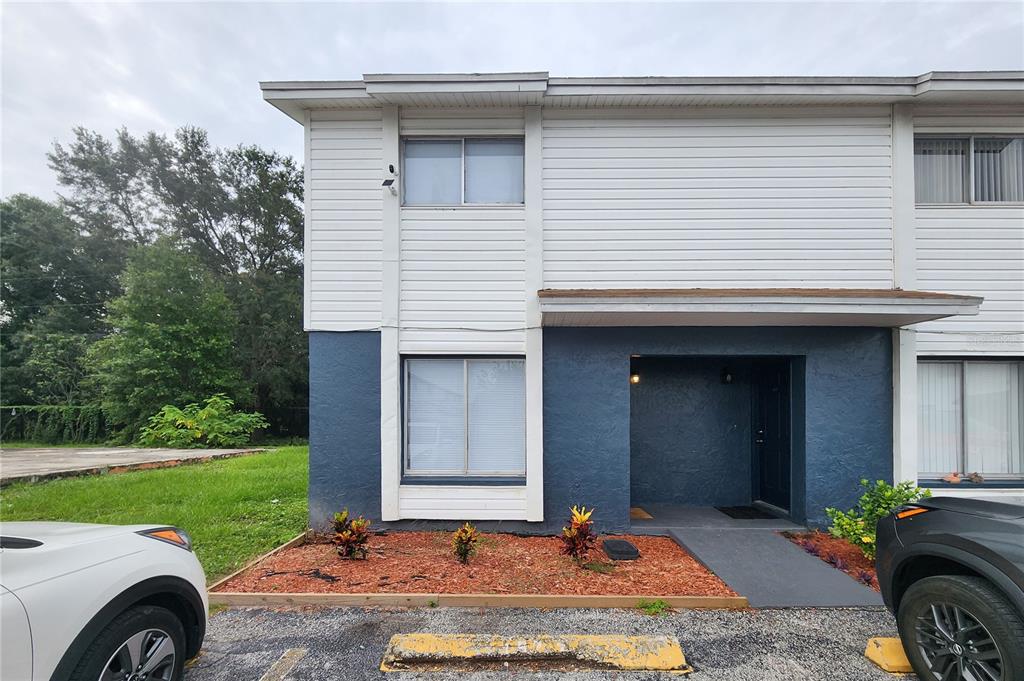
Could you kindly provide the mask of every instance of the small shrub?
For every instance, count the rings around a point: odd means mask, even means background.
[[[857,571],[856,578],[862,583],[868,586],[872,586],[874,582],[874,576],[869,570],[861,569]]]
[[[913,482],[905,481],[893,486],[879,479],[872,485],[865,479],[860,482],[865,491],[855,508],[846,512],[833,508],[827,508],[826,512],[832,522],[829,530],[832,535],[846,540],[858,547],[866,557],[873,560],[876,554],[876,528],[877,522],[898,507],[931,496],[930,491],[918,488]]]
[[[669,605],[663,599],[650,600],[640,600],[637,604],[637,608],[643,611],[645,614],[653,616],[660,616],[670,611]]]
[[[198,403],[187,404],[183,409],[172,405],[166,405],[156,414],[149,418],[147,426],[142,429],[140,442],[143,446],[185,448],[218,447],[233,447],[247,444],[253,431],[269,425],[263,415],[257,412],[247,413],[235,411],[233,401],[224,394],[216,394],[204,401],[202,408]]]
[[[452,548],[458,561],[463,564],[468,564],[470,557],[476,553],[479,536],[479,532],[471,523],[467,522],[460,528],[454,532],[451,542]]]
[[[368,543],[370,535],[370,521],[361,516],[352,519],[347,508],[340,513],[336,513],[333,520],[335,534],[332,541],[336,546],[338,554],[341,558],[354,559],[358,556],[365,559],[368,553]]]
[[[584,562],[596,545],[597,537],[593,530],[593,524],[590,519],[594,509],[587,511],[586,507],[580,509],[575,506],[571,510],[571,519],[568,527],[563,527],[561,538],[563,543],[562,552],[570,557],[578,563]]]

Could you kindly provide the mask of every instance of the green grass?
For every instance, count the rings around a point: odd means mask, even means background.
[[[644,612],[645,614],[656,617],[666,614],[672,610],[665,601],[661,599],[652,600],[643,600],[643,599],[637,602],[637,608]]]
[[[237,569],[253,558],[292,538],[307,527],[308,447],[286,447],[262,454],[169,468],[110,475],[62,479],[41,483],[17,483],[0,491],[0,520],[44,520],[121,524],[164,524],[182,527],[191,534],[197,554],[210,581]]]

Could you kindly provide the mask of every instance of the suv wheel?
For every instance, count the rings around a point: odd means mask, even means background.
[[[1005,597],[981,577],[939,576],[923,579],[911,585],[901,599],[897,615],[899,632],[909,660],[922,681],[1013,681],[1024,678],[1024,622]]]
[[[179,681],[183,676],[185,641],[185,631],[177,616],[165,608],[153,606],[138,606],[125,611],[104,628],[87,649],[71,677],[71,681]]]

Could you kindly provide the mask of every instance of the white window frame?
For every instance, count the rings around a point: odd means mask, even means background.
[[[916,178],[915,182],[915,205],[921,207],[974,206],[988,207],[1023,206],[1024,202],[1008,201],[976,201],[975,196],[974,176],[975,172],[975,139],[1024,139],[1024,134],[1005,133],[969,134],[952,133],[948,134],[936,133],[914,134],[914,140],[921,139],[949,139],[968,140],[967,161],[965,177],[966,186],[964,194],[967,200],[960,202],[916,202]]]
[[[503,207],[520,208],[525,205],[525,136],[521,134],[510,134],[508,135],[448,135],[436,136],[414,135],[402,136],[400,140],[400,161],[401,165],[399,177],[401,186],[401,207],[414,209],[425,208],[465,208],[488,207]],[[524,200],[516,203],[500,202],[477,202],[467,203],[465,199],[466,179],[466,140],[511,140],[519,140],[523,141],[523,157],[524,169],[523,178]],[[429,141],[460,142],[461,149],[460,162],[460,202],[449,204],[407,204],[405,188],[406,141]]]
[[[960,386],[960,449],[957,462],[958,472],[967,473],[967,428],[966,417],[967,409],[966,398],[968,365],[980,363],[1024,363],[1020,358],[996,357],[990,359],[982,358],[938,358],[918,358],[918,364],[950,364],[960,366],[961,375]],[[1009,474],[992,474],[979,471],[987,481],[1014,482],[1024,482],[1024,474],[1019,475]],[[921,472],[919,469],[918,474],[919,480],[934,481],[934,478],[921,478]]]
[[[410,478],[499,478],[520,479],[526,476],[526,450],[524,441],[523,469],[518,471],[470,471],[469,466],[470,449],[469,444],[470,433],[469,422],[469,363],[476,361],[519,361],[523,369],[525,381],[525,356],[482,356],[464,357],[438,356],[407,356],[402,359],[402,476]],[[410,389],[409,360],[457,360],[462,359],[463,386],[464,442],[463,467],[461,472],[448,470],[412,470],[409,465],[409,441]],[[524,415],[525,413],[526,393],[524,389]],[[525,437],[526,424],[524,418],[523,428]]]

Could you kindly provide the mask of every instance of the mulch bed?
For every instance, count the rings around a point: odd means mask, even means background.
[[[845,572],[853,578],[879,592],[879,587],[874,562],[870,559],[864,556],[860,549],[843,539],[821,532],[814,532],[796,533],[788,532],[782,534],[809,553],[815,554],[823,561]]]
[[[216,589],[225,592],[340,593],[449,593],[692,596],[733,596],[737,594],[668,537],[646,536],[602,537],[627,539],[637,546],[642,556],[637,560],[614,562],[612,572],[602,573],[581,567],[560,553],[561,541],[556,537],[482,534],[478,549],[467,566],[459,563],[450,550],[451,533],[415,531],[373,535],[370,541],[368,559],[342,560],[331,543],[305,544],[278,552]],[[611,564],[599,547],[589,560]]]

